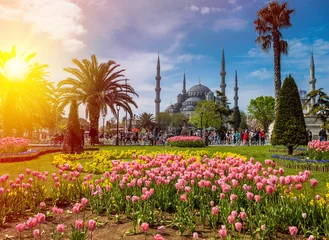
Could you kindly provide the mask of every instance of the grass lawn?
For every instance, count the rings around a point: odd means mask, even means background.
[[[210,146],[206,148],[179,148],[160,146],[98,146],[100,150],[112,150],[114,149],[119,151],[123,150],[132,149],[136,149],[150,151],[164,151],[162,152],[177,150],[207,150],[211,156],[214,152],[230,152],[237,153],[241,155],[247,156],[247,158],[254,157],[256,161],[264,163],[264,159],[270,159],[273,154],[269,152],[269,149],[274,148],[271,146],[213,146],[215,147]],[[0,163],[0,175],[9,174],[11,178],[16,178],[19,173],[25,173],[25,168],[29,168],[32,170],[41,171],[43,172],[47,170],[50,174],[59,170],[52,165],[53,158],[57,153],[53,153],[51,154],[47,154],[30,161],[10,163]],[[326,183],[329,182],[329,177],[328,173],[318,172],[311,172],[311,178],[315,178],[319,181],[319,185],[317,188],[317,193],[323,195],[327,192],[326,187]],[[286,175],[292,174],[296,174],[302,169],[287,169],[286,167],[285,171]]]

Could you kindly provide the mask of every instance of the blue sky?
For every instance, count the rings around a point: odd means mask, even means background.
[[[131,84],[140,96],[137,100],[139,107],[134,113],[150,112],[154,114],[155,81],[157,54],[161,56],[161,108],[162,112],[171,102],[176,102],[176,96],[182,89],[183,72],[186,71],[187,89],[197,84],[200,76],[202,84],[206,85],[214,91],[220,87],[221,48],[225,46],[227,94],[230,102],[233,103],[234,70],[238,69],[239,91],[239,106],[244,111],[250,100],[262,95],[274,95],[273,85],[273,53],[264,54],[254,41],[256,37],[253,24],[257,11],[269,1],[259,0],[121,0],[58,0],[54,1],[42,0],[0,1],[0,36],[0,45],[2,50],[9,49],[11,45],[16,44],[19,52],[27,50],[37,52],[36,60],[50,64],[50,80],[56,82],[69,76],[61,69],[72,65],[71,58],[83,59],[95,53],[100,61],[114,60],[124,68]],[[290,0],[288,6],[296,11],[291,17],[292,27],[283,32],[283,38],[289,42],[289,55],[282,58],[282,78],[291,73],[300,89],[308,90],[310,51],[313,46],[317,82],[316,88],[322,87],[328,92],[329,60],[329,0]],[[80,108],[80,114],[84,117],[84,109]],[[113,117],[110,113],[107,118]]]

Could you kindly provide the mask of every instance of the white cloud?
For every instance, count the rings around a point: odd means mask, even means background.
[[[260,68],[262,69],[256,70],[254,71],[249,74],[250,77],[255,78],[260,80],[264,80],[268,79],[273,78],[273,73],[269,72],[266,68]]]
[[[199,12],[200,8],[197,6],[193,4],[192,4],[189,9],[193,12]]]
[[[238,6],[231,10],[231,12],[237,12],[242,10],[242,6],[240,6],[242,5]]]
[[[77,39],[77,37],[87,32],[80,22],[83,18],[81,8],[69,0],[58,0],[54,1],[40,0],[16,0],[10,5],[4,5],[0,6],[0,19],[11,21],[21,21],[25,23],[30,24],[35,32],[47,34],[50,39],[61,41],[65,49],[72,51],[72,50],[76,51],[85,46],[83,42]]]
[[[236,0],[228,0],[228,3],[232,4],[236,4]]]
[[[210,8],[208,7],[202,7],[201,10],[201,14],[206,14],[210,13]]]
[[[248,21],[247,20],[236,17],[231,17],[229,18],[219,19],[214,22],[213,26],[213,30],[216,31],[229,30],[236,31],[241,30],[247,26],[248,25]]]
[[[230,9],[215,7],[204,6],[200,7],[193,4],[191,6],[186,9],[190,10],[192,12],[199,12],[204,15],[207,14],[221,12],[235,12],[240,10],[243,8],[240,6],[238,6],[230,10]]]

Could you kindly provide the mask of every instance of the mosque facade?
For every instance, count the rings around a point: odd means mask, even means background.
[[[198,103],[199,102],[205,100],[220,103],[220,98],[215,95],[207,86],[201,84],[200,79],[198,84],[193,86],[186,91],[186,77],[185,72],[183,78],[182,91],[177,96],[176,103],[169,105],[165,110],[165,112],[172,113],[182,113],[189,118],[194,111]],[[156,106],[155,113],[156,117],[159,113],[161,99],[160,101],[160,78],[161,80],[160,71],[160,60],[158,56],[157,72],[156,81],[156,89],[155,87],[156,95],[155,102]],[[226,75],[225,66],[225,56],[224,49],[222,49],[222,58],[220,76],[221,76],[220,89],[221,93],[225,96],[226,84],[225,79]],[[235,85],[234,89],[235,93],[234,100],[234,108],[238,106],[238,85],[237,70],[235,73]]]

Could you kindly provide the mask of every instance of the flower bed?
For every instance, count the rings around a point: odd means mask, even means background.
[[[28,140],[23,138],[5,137],[7,138],[0,138],[0,154],[13,153],[23,152],[27,150],[28,144]]]
[[[166,140],[168,145],[174,147],[204,147],[205,145],[202,138],[201,138],[197,136],[174,136],[176,137],[171,137]]]
[[[59,152],[63,150],[60,148],[44,148],[42,149],[30,149],[24,152],[14,153],[8,154],[10,153],[0,155],[0,163],[7,162],[16,162],[27,161],[32,160],[42,155],[50,153]]]
[[[81,177],[82,165],[77,171],[67,172],[67,166],[62,166],[58,173],[53,173],[50,178],[47,172],[32,172],[28,169],[25,175],[21,173],[15,181],[8,181],[8,175],[1,176],[0,199],[1,210],[0,218],[4,221],[9,214],[24,214],[27,209],[31,209],[35,213],[40,212],[40,205],[45,199],[49,199],[48,206],[66,203],[72,205],[84,197],[88,200],[88,207],[98,215],[106,214],[110,218],[119,219],[124,216],[130,220],[132,225],[131,234],[136,233],[142,223],[142,231],[147,230],[148,226],[154,228],[158,227],[160,222],[164,223],[169,222],[168,228],[175,227],[183,234],[188,231],[190,235],[197,230],[196,226],[202,225],[213,230],[209,238],[216,235],[222,238],[238,239],[241,233],[260,238],[273,237],[279,232],[294,235],[298,233],[308,235],[322,235],[329,236],[329,229],[326,219],[329,219],[328,204],[328,199],[315,194],[315,190],[307,195],[304,189],[310,187],[315,188],[317,184],[316,179],[310,179],[310,171],[301,172],[297,175],[284,175],[284,168],[277,168],[274,162],[266,159],[264,165],[254,160],[245,161],[241,158],[228,157],[224,159],[203,157],[199,159],[193,157],[186,159],[182,155],[158,154],[153,157],[140,155],[135,160],[126,162],[115,160],[111,161],[112,167],[111,172],[105,172],[103,176],[94,176],[90,174]],[[55,233],[64,234],[65,239],[75,232],[80,232],[79,225],[72,226],[71,232],[62,232],[63,226]],[[48,181],[53,186],[48,192],[44,185]],[[76,210],[72,210],[73,214],[81,210],[78,205]],[[37,226],[32,224],[31,233]]]
[[[155,151],[137,150],[120,151],[114,150],[108,150],[106,151],[87,151],[80,154],[61,154],[54,156],[53,165],[60,168],[62,168],[64,165],[66,170],[77,170],[79,166],[82,167],[83,171],[89,173],[103,173],[107,171],[112,171],[112,160],[117,159],[136,159],[137,156],[143,155],[147,155],[151,157],[161,154],[165,154],[166,152]],[[170,151],[166,154],[182,156],[184,159],[188,159],[194,157],[199,161],[203,156],[208,156],[209,152],[205,150],[193,151],[186,150],[184,151]],[[229,152],[216,152],[211,156],[212,158],[216,157],[221,159],[225,159],[229,156],[243,159],[245,162],[246,157],[241,155]],[[86,159],[91,159],[87,163],[83,164],[77,160],[84,160]]]
[[[308,146],[307,151],[300,151],[299,156],[284,156],[276,154],[271,157],[275,158],[278,163],[282,166],[289,168],[300,168],[308,170],[316,171],[329,172],[329,141],[324,141],[320,142],[319,140],[314,140],[311,142],[309,142]]]
[[[319,140],[313,140],[313,141],[308,143],[308,148],[307,152],[310,159],[317,160],[328,160],[329,158],[329,141],[324,141],[320,142]]]

